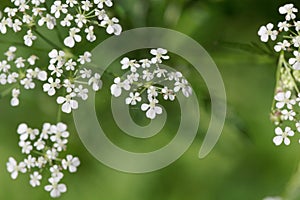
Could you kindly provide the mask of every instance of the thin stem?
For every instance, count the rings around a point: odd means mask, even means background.
[[[48,39],[38,31],[35,29],[32,30],[45,41],[51,46],[57,49],[61,49],[61,48],[50,40]]]
[[[277,89],[279,84],[281,72],[281,68],[283,64],[284,58],[284,54],[283,50],[280,54],[280,55],[277,66],[276,77],[276,83],[274,91],[274,96],[276,95]],[[272,106],[272,110],[274,110],[275,104],[275,99],[273,98]]]

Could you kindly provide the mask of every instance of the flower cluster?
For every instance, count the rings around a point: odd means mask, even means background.
[[[275,25],[269,23],[265,26],[263,26],[259,29],[258,34],[262,42],[267,42],[271,39],[274,43],[274,50],[280,53],[278,61],[277,75],[277,79],[272,110],[271,119],[276,126],[275,131],[276,135],[273,140],[274,144],[278,146],[282,144],[288,145],[291,143],[290,138],[294,136],[296,132],[300,132],[300,116],[299,114],[300,98],[299,84],[300,80],[300,53],[299,49],[300,45],[300,22],[295,18],[298,11],[293,4],[287,4],[279,8],[279,13],[284,16],[284,20],[278,23],[275,31]]]
[[[105,27],[108,34],[120,35],[122,28],[118,23],[119,21],[116,17],[110,18],[105,9],[105,7],[111,7],[113,4],[111,0],[96,0],[92,1],[86,0],[81,1],[71,0],[62,1],[58,0],[50,3],[43,0],[11,0],[14,6],[4,8],[4,15],[1,20],[0,25],[0,32],[5,35],[10,28],[15,32],[19,32],[23,29],[25,29],[26,33],[23,37],[25,45],[32,46],[37,37],[40,33],[35,28],[45,26],[47,29],[52,30],[59,26],[64,27],[68,29],[68,34],[61,36],[64,37],[64,45],[70,48],[74,47],[76,43],[81,42],[82,38],[81,34],[85,34],[86,41],[93,42],[97,39],[94,33],[94,29],[97,27]]]
[[[53,1],[37,0],[11,0],[11,6],[4,8],[3,12],[0,11],[0,33],[4,35],[14,33],[21,37],[22,42],[15,42],[5,41],[11,45],[4,54],[5,59],[0,60],[0,85],[7,88],[0,93],[0,97],[11,94],[11,106],[21,105],[20,96],[24,91],[37,88],[39,80],[42,84],[42,90],[50,96],[55,98],[59,110],[57,118],[60,122],[60,112],[69,113],[78,108],[78,99],[87,100],[89,91],[87,85],[91,86],[93,91],[101,90],[102,84],[100,74],[80,66],[92,62],[92,55],[88,49],[81,49],[75,52],[74,47],[81,42],[94,42],[98,40],[96,33],[98,29],[106,28],[107,34],[121,35],[122,29],[117,18],[109,16],[107,9],[113,6],[112,0],[67,0],[63,1],[57,0]],[[7,167],[14,180],[19,173],[32,172],[30,183],[33,187],[40,185],[41,173],[43,168],[50,168],[52,175],[49,179],[50,184],[44,188],[50,192],[52,197],[57,197],[66,190],[66,185],[59,183],[63,176],[62,171],[67,169],[71,172],[75,172],[79,162],[79,158],[74,158],[70,155],[61,160],[58,155],[66,149],[67,139],[69,135],[64,124],[51,125],[46,123],[40,133],[37,129],[29,129],[25,123],[19,126],[20,141],[19,145],[22,149],[22,153],[29,155],[23,162],[17,163],[14,158],[10,158]],[[48,45],[39,46],[37,55],[25,56],[20,54],[19,47],[31,49],[35,49],[37,40],[42,40]],[[49,39],[48,35],[51,31],[58,37],[54,40]],[[33,157],[34,153],[40,157]]]
[[[50,192],[50,196],[54,198],[59,196],[63,193],[67,191],[67,186],[60,182],[64,176],[63,171],[68,171],[71,173],[75,173],[80,163],[79,159],[71,155],[67,155],[63,158],[61,155],[67,148],[69,133],[67,130],[67,125],[60,123],[53,125],[49,123],[45,123],[41,131],[29,127],[24,122],[18,126],[17,134],[18,132],[20,140],[19,144],[22,154],[26,155],[26,157],[23,161],[17,162],[12,156],[7,163],[7,169],[11,174],[11,179],[16,179],[20,173],[29,173],[30,178],[29,182],[32,187],[37,187],[41,185],[41,181],[43,177],[42,173],[45,169],[51,172],[51,176],[48,178],[49,184],[44,187],[46,191]]]
[[[167,50],[161,48],[153,49],[149,52],[154,56],[150,59],[145,59],[137,60],[126,57],[121,60],[121,70],[130,70],[122,77],[118,77],[114,79],[114,83],[111,87],[111,94],[116,97],[120,97],[122,90],[129,91],[129,96],[125,99],[125,103],[129,105],[136,105],[140,102],[142,102],[143,93],[145,93],[145,98],[144,103],[142,103],[140,107],[142,111],[146,111],[146,117],[150,119],[154,119],[157,115],[162,113],[162,108],[157,104],[159,103],[158,96],[161,94],[164,100],[168,100],[173,101],[175,98],[178,92],[182,92],[184,96],[189,97],[192,93],[192,89],[187,81],[180,72],[169,71],[159,64],[162,64],[163,60],[168,60]],[[164,82],[168,82],[172,84],[172,87],[162,86]]]

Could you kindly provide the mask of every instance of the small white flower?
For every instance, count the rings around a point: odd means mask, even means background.
[[[49,160],[52,161],[50,160],[55,160],[57,158],[58,154],[57,150],[53,148],[48,150],[47,149],[45,157]]]
[[[11,46],[11,48],[10,46],[7,52],[5,52],[5,56],[7,56],[7,61],[11,61],[14,60],[15,56],[15,53],[17,49],[15,46]]]
[[[168,99],[172,101],[175,99],[174,91],[170,89],[167,88],[169,87],[164,86],[166,87],[162,88],[161,93],[162,91],[163,97],[165,100],[169,100]]]
[[[31,139],[29,140],[34,140],[39,133],[39,130],[35,129],[32,129],[27,126],[27,124],[23,123],[18,126],[17,132],[20,136],[20,140],[23,140],[24,141],[28,139],[29,138]]]
[[[289,60],[289,64],[292,65],[293,69],[298,70],[300,70],[300,53],[298,51],[294,51],[293,53],[295,57],[296,58],[290,58]]]
[[[140,65],[135,61],[137,60],[128,60],[130,59],[126,57],[122,59],[120,63],[122,64],[121,70],[122,69],[124,70],[129,68],[130,66],[130,71],[132,72],[136,72],[136,69],[140,67]]]
[[[22,153],[26,154],[30,154],[33,149],[33,145],[32,147],[31,142],[28,141],[26,142],[22,140],[19,142],[19,145],[22,149]]]
[[[46,144],[45,141],[44,141],[40,139],[38,140],[34,143],[34,147],[39,151],[44,149]]]
[[[143,74],[142,79],[147,80],[145,81],[150,81],[154,78],[154,74],[147,69],[145,70],[143,70]]]
[[[134,92],[136,93],[130,92],[129,97],[126,98],[125,101],[126,104],[134,105],[138,104],[136,103],[139,102],[143,99],[140,97],[140,93],[136,92]]]
[[[90,78],[92,75],[92,71],[88,69],[84,68],[82,70],[81,69],[79,73],[81,74],[81,78]]]
[[[67,127],[66,125],[62,123],[59,123],[55,126],[51,126],[51,131],[53,134],[50,138],[52,142],[56,142],[62,139],[63,138],[68,138],[69,136],[69,132],[67,131]]]
[[[122,82],[121,83],[121,79],[118,77],[114,79],[114,84],[112,85],[110,89],[111,89],[111,94],[116,97],[120,96],[122,92],[122,88],[124,88],[126,90],[130,90],[130,85],[128,80],[126,80]]]
[[[275,130],[275,134],[278,135],[274,137],[273,141],[276,146],[279,146],[283,141],[285,145],[289,145],[290,143],[290,138],[289,140],[288,136],[293,136],[294,134],[294,133],[291,129],[290,127],[286,127],[284,133],[280,127],[277,127]]]
[[[93,42],[96,40],[96,37],[94,33],[94,26],[89,26],[89,27],[85,29],[85,33],[87,33],[86,38],[88,41]]]
[[[283,22],[279,22],[278,25],[279,31],[283,31],[283,30],[287,32],[289,29],[291,25],[285,21]]]
[[[292,45],[286,40],[282,41],[284,42],[279,42],[274,46],[274,50],[277,52],[279,52],[283,50],[284,51],[288,49],[286,48],[288,48]]]
[[[92,54],[90,52],[86,51],[85,53],[84,51],[84,54],[79,56],[78,60],[77,60],[80,64],[84,65],[83,64],[91,62],[91,60]]]
[[[66,113],[71,113],[71,111],[78,108],[78,103],[77,101],[73,99],[76,95],[75,93],[71,93],[69,94],[65,96],[67,97],[62,97],[60,95],[57,99],[57,103],[60,104],[62,104],[62,111]]]
[[[10,157],[8,163],[5,165],[7,165],[7,169],[10,174],[11,172],[11,177],[12,179],[16,179],[18,176],[18,174],[19,172],[24,173],[27,171],[26,168],[26,166],[24,162],[20,162],[18,165],[17,161],[14,158]]]
[[[146,114],[147,118],[152,119],[154,119],[155,118],[157,114],[161,114],[162,112],[162,108],[158,106],[155,105],[158,103],[158,100],[149,98],[149,104],[145,104],[145,103],[141,105],[141,110],[143,111],[147,111]]]
[[[16,59],[15,62],[17,68],[24,68],[25,66],[25,62],[26,60],[24,58],[20,57]]]
[[[151,67],[151,61],[148,59],[143,59],[138,62],[141,63],[142,68],[147,68]]]
[[[65,14],[68,12],[67,7],[69,7],[65,4],[61,4],[63,3],[60,1],[55,1],[51,7],[51,14],[55,14],[53,15],[57,18],[61,17],[60,16],[60,14],[61,12]]]
[[[92,6],[93,8],[93,4],[88,0],[84,0],[86,1],[81,1],[82,6],[80,7],[85,11],[89,11]]]
[[[25,160],[24,158],[24,162],[27,168],[30,169],[34,167],[35,167],[36,159],[35,157],[32,157],[32,155],[29,155]]]
[[[75,46],[75,42],[81,42],[81,38],[82,39],[80,35],[76,34],[80,32],[80,29],[76,28],[71,28],[69,32],[69,35],[66,39],[65,37],[64,44],[68,47],[73,48]]]
[[[33,66],[34,64],[35,66],[36,60],[40,59],[35,55],[31,55],[27,60],[28,63]]]
[[[192,93],[192,89],[189,85],[189,84],[186,79],[182,79],[180,83],[180,81],[175,82],[174,92],[179,92],[177,91],[182,90],[183,95],[187,97],[189,97]]]
[[[12,25],[13,30],[14,32],[18,32],[21,31],[22,22],[18,19],[15,19]]]
[[[167,50],[162,48],[157,48],[159,49],[152,49],[150,52],[151,54],[155,56],[155,57],[151,59],[151,62],[154,64],[158,63],[162,63],[162,59],[166,60],[170,58],[169,57],[167,54],[168,51]]]
[[[65,79],[63,85],[64,88],[66,88],[67,93],[71,93],[73,90],[75,86],[69,79]]]
[[[2,60],[4,61],[0,61],[0,72],[3,72],[7,73],[11,67],[7,62],[6,60]]]
[[[118,19],[114,17],[111,19],[106,15],[103,20],[100,25],[104,27],[107,26],[106,28],[106,32],[109,34],[111,34],[120,35],[122,31],[122,27],[118,24],[119,22],[119,20]]]
[[[50,192],[50,196],[53,198],[56,198],[61,196],[61,193],[65,193],[67,190],[67,188],[65,184],[61,184],[59,183],[60,179],[59,178],[55,178],[51,177],[50,179],[49,177],[49,181],[50,185],[46,185],[44,189],[49,192]]]
[[[48,55],[50,59],[50,64],[53,64],[57,62],[60,63],[60,64],[65,62],[64,56],[65,58],[65,52],[63,51],[59,51],[55,49],[53,49]]]
[[[60,88],[60,79],[55,79],[55,82],[54,80],[51,76],[48,80],[48,83],[45,83],[43,86],[43,91],[48,93],[49,96],[51,96],[55,95],[56,91],[56,89]]]
[[[89,79],[88,84],[88,85],[92,85],[93,90],[96,91],[100,90],[102,86],[102,81],[99,79],[101,78],[100,74],[96,73],[95,72],[94,76]]]
[[[76,0],[66,0],[66,4],[68,4],[71,8],[75,6],[73,5],[77,5],[78,3],[78,1]]]
[[[297,37],[293,37],[292,42],[295,48],[296,46],[297,48],[300,47],[300,36],[295,36]]]
[[[296,113],[292,110],[287,110],[285,109],[281,111],[282,116],[281,116],[283,120],[288,120],[293,121],[295,116],[296,116]]]
[[[288,109],[292,109],[294,104],[296,104],[295,100],[290,99],[291,97],[291,91],[288,91],[284,92],[279,92],[275,95],[274,99],[278,102],[276,102],[276,108],[280,109],[284,107],[286,105]]]
[[[56,19],[52,16],[48,14],[46,14],[46,17],[42,17],[38,22],[38,25],[41,26],[42,26],[46,23],[47,28],[50,30],[51,30],[55,27],[56,23]]]
[[[40,173],[35,171],[33,174],[30,174],[30,184],[32,187],[36,187],[40,185],[40,181],[42,178],[43,177],[39,174]]]
[[[86,19],[85,15],[81,14],[78,14],[74,17],[76,17],[75,20],[75,22],[79,28],[82,28],[84,24],[85,25],[87,23],[87,19]]]
[[[57,165],[55,165],[50,168],[51,176],[51,177],[55,178],[62,179],[64,175],[61,171],[60,167]]]
[[[74,18],[71,14],[67,14],[65,18],[63,18],[65,19],[60,22],[61,26],[66,27],[70,27],[71,26],[71,22]]]
[[[50,64],[48,67],[48,68],[51,72],[51,75],[55,75],[54,74],[58,77],[62,77],[61,76],[63,73],[62,65],[56,64],[58,65]]]
[[[287,4],[285,5],[280,7],[279,9],[279,13],[282,14],[286,15],[285,18],[288,21],[292,19],[295,19],[296,17],[297,16],[293,13],[297,13],[298,11],[298,9],[293,7],[295,6],[292,4]]]
[[[14,107],[19,105],[19,99],[18,98],[20,94],[20,90],[18,89],[13,89],[12,92],[12,98],[10,102],[12,107],[13,105]]]
[[[98,8],[103,9],[104,5],[104,3],[107,7],[111,7],[113,4],[111,0],[94,0],[94,2],[97,6],[98,4]]]
[[[28,30],[26,35],[24,37],[24,44],[27,46],[32,46],[33,42],[33,41],[37,39],[37,37],[33,35],[31,30]]]
[[[266,42],[269,40],[269,36],[273,41],[277,38],[278,32],[276,30],[272,30],[274,27],[274,25],[270,23],[269,23],[265,26],[261,26],[258,32],[258,36],[259,35],[262,42]]]
[[[74,71],[77,64],[76,62],[71,59],[69,59],[65,64],[65,66],[67,71]]]
[[[76,157],[71,156],[73,155],[67,155],[65,160],[64,158],[62,161],[62,166],[65,170],[68,169],[70,169],[68,170],[72,173],[75,173],[77,170],[77,168],[80,164],[80,160]]]

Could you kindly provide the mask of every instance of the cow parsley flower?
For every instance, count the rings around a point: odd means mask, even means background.
[[[288,137],[294,136],[294,131],[292,131],[290,127],[285,127],[284,131],[279,127],[278,126],[275,130],[275,134],[278,136],[275,136],[273,140],[274,144],[278,146],[282,144],[283,141],[285,145],[289,145],[290,143],[290,139]]]
[[[261,41],[266,42],[268,42],[269,38],[274,41],[275,40],[276,40],[278,33],[279,32],[275,30],[271,30],[275,27],[274,26],[272,23],[269,23],[265,26],[261,26],[258,32],[258,34],[260,37]]]

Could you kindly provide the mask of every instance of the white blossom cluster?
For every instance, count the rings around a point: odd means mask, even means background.
[[[36,0],[11,0],[13,6],[4,8],[4,13],[0,22],[0,31],[3,35],[7,33],[8,29],[12,29],[15,32],[19,32],[25,28],[26,33],[23,37],[25,45],[32,46],[38,35],[35,28],[45,26],[47,29],[52,30],[59,26],[67,28],[69,32],[63,35],[64,39],[63,41],[64,45],[70,48],[74,47],[76,43],[82,42],[82,34],[85,34],[86,41],[93,42],[97,39],[94,33],[95,27],[102,27],[106,28],[106,32],[109,34],[119,35],[122,30],[118,19],[114,17],[110,18],[105,9],[105,7],[110,7],[113,5],[112,0],[96,0],[92,1],[88,0],[68,0],[62,1],[58,0],[54,1]]]
[[[26,156],[24,160],[18,163],[13,157],[10,157],[7,163],[7,169],[11,174],[11,179],[16,179],[20,173],[29,173],[30,178],[29,183],[32,187],[40,187],[43,176],[42,172],[46,170],[52,174],[48,179],[49,184],[44,187],[46,191],[50,192],[50,196],[54,198],[61,196],[61,194],[67,191],[67,186],[61,182],[64,176],[64,171],[68,171],[71,173],[75,173],[80,163],[79,159],[71,155],[66,155],[65,157],[61,157],[61,155],[67,148],[69,133],[67,130],[67,125],[60,123],[53,125],[45,123],[41,131],[29,127],[24,122],[18,126],[17,132],[19,135],[19,145],[21,148],[21,152]]]
[[[154,56],[150,59],[145,59],[137,60],[126,57],[121,60],[121,70],[129,70],[125,78],[120,77],[114,78],[114,83],[111,87],[111,94],[116,97],[120,96],[123,90],[130,91],[129,96],[125,99],[125,103],[129,105],[136,105],[140,102],[143,102],[140,107],[142,111],[146,111],[146,117],[150,119],[154,119],[158,114],[162,114],[162,108],[157,104],[159,103],[158,96],[162,95],[164,100],[168,100],[173,101],[175,98],[178,92],[182,92],[184,96],[189,97],[192,93],[192,89],[187,81],[180,72],[170,72],[159,65],[165,60],[168,60],[167,50],[160,48],[156,49],[153,49],[149,52]],[[172,82],[172,87],[162,86],[164,81]],[[145,100],[142,99],[144,92],[145,94]]]
[[[278,61],[277,79],[272,110],[271,119],[276,126],[275,131],[275,136],[273,140],[274,144],[278,146],[282,144],[289,145],[291,142],[290,138],[297,134],[294,133],[300,133],[300,117],[299,113],[300,99],[300,93],[299,89],[300,77],[300,21],[297,20],[296,15],[298,13],[298,9],[292,4],[287,4],[279,7],[279,13],[284,16],[284,20],[279,22],[276,29],[274,24],[269,23],[265,26],[263,26],[259,29],[258,34],[262,42],[268,42],[270,38],[274,43],[274,50],[280,53]]]
[[[97,29],[105,28],[107,33],[117,35],[121,34],[122,29],[117,18],[109,16],[107,9],[113,5],[112,0],[57,0],[53,1],[39,0],[11,0],[11,6],[5,8],[0,14],[0,31],[2,35],[15,33],[23,39],[21,43],[11,41],[11,45],[4,54],[5,59],[0,60],[0,84],[6,89],[0,92],[0,97],[11,94],[11,106],[20,106],[20,94],[27,90],[34,89],[38,86],[37,81],[42,82],[42,90],[51,97],[55,98],[59,110],[65,113],[69,113],[78,108],[78,99],[87,100],[89,91],[87,88],[88,84],[95,91],[101,90],[102,84],[100,74],[93,72],[89,69],[79,67],[92,61],[92,55],[87,49],[81,48],[81,52],[75,51],[73,47],[80,42],[96,42],[97,38],[96,33]],[[69,134],[66,129],[66,125],[60,122],[56,126],[45,123],[41,132],[36,129],[31,129],[25,124],[20,125],[18,131],[20,138],[19,144],[23,153],[29,156],[23,161],[18,164],[14,158],[10,158],[7,167],[13,179],[17,178],[19,172],[23,173],[30,172],[30,183],[33,187],[38,186],[43,175],[41,170],[48,167],[53,175],[49,179],[50,185],[46,186],[45,190],[49,191],[52,197],[57,197],[66,190],[66,185],[59,183],[63,176],[62,171],[67,169],[71,172],[75,172],[80,160],[69,155],[65,159],[61,159],[57,156],[66,149]],[[43,46],[37,55],[25,56],[20,55],[17,46],[21,46],[30,50],[35,48],[37,40],[44,40],[50,48]],[[51,31],[57,34],[57,40],[53,40],[47,36]],[[47,65],[39,63],[46,57],[48,57]],[[60,121],[60,112],[58,112],[58,121]]]

